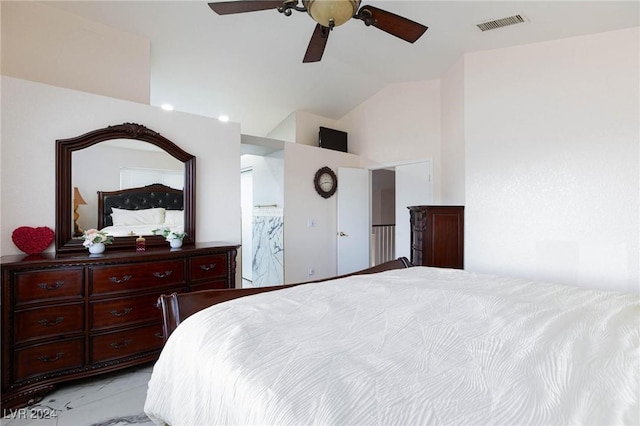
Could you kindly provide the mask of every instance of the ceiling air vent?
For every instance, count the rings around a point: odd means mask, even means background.
[[[520,15],[514,15],[514,16],[503,18],[496,20],[486,22],[476,25],[482,32],[486,31],[500,28],[521,23],[525,23],[526,21],[524,17]]]

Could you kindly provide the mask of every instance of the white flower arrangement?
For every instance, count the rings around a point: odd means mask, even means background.
[[[169,242],[173,240],[183,240],[183,238],[187,235],[185,232],[173,231],[171,229],[167,228],[161,228],[152,230],[153,235],[161,235],[165,237],[165,240]]]
[[[113,237],[107,234],[103,231],[100,231],[96,229],[89,229],[84,232],[82,238],[84,239],[83,246],[88,248],[92,246],[96,243],[111,244],[113,241]]]

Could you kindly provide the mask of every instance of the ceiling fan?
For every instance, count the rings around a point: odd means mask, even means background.
[[[335,27],[345,23],[352,18],[362,20],[366,26],[372,26],[411,43],[419,39],[428,27],[390,12],[371,6],[364,6],[358,10],[361,0],[302,0],[302,6],[298,6],[299,0],[239,0],[209,3],[210,8],[219,15],[242,13],[264,10],[275,9],[286,16],[290,16],[293,10],[308,13],[317,24],[313,33],[302,63],[316,62],[321,60],[330,32]]]

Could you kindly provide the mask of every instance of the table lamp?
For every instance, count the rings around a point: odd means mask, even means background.
[[[82,235],[83,231],[79,227],[77,222],[79,218],[78,207],[80,205],[85,205],[87,204],[81,195],[79,191],[78,187],[74,187],[73,192],[73,208],[74,216],[73,214],[74,220],[74,236]]]

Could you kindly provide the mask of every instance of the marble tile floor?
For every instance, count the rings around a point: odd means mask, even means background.
[[[146,365],[104,375],[98,378],[78,380],[58,387],[52,392],[46,395],[39,403],[21,410],[3,410],[0,425],[5,426],[128,426],[133,425],[152,426],[153,424],[144,413],[143,409],[147,390],[147,384],[151,374],[153,364]]]

